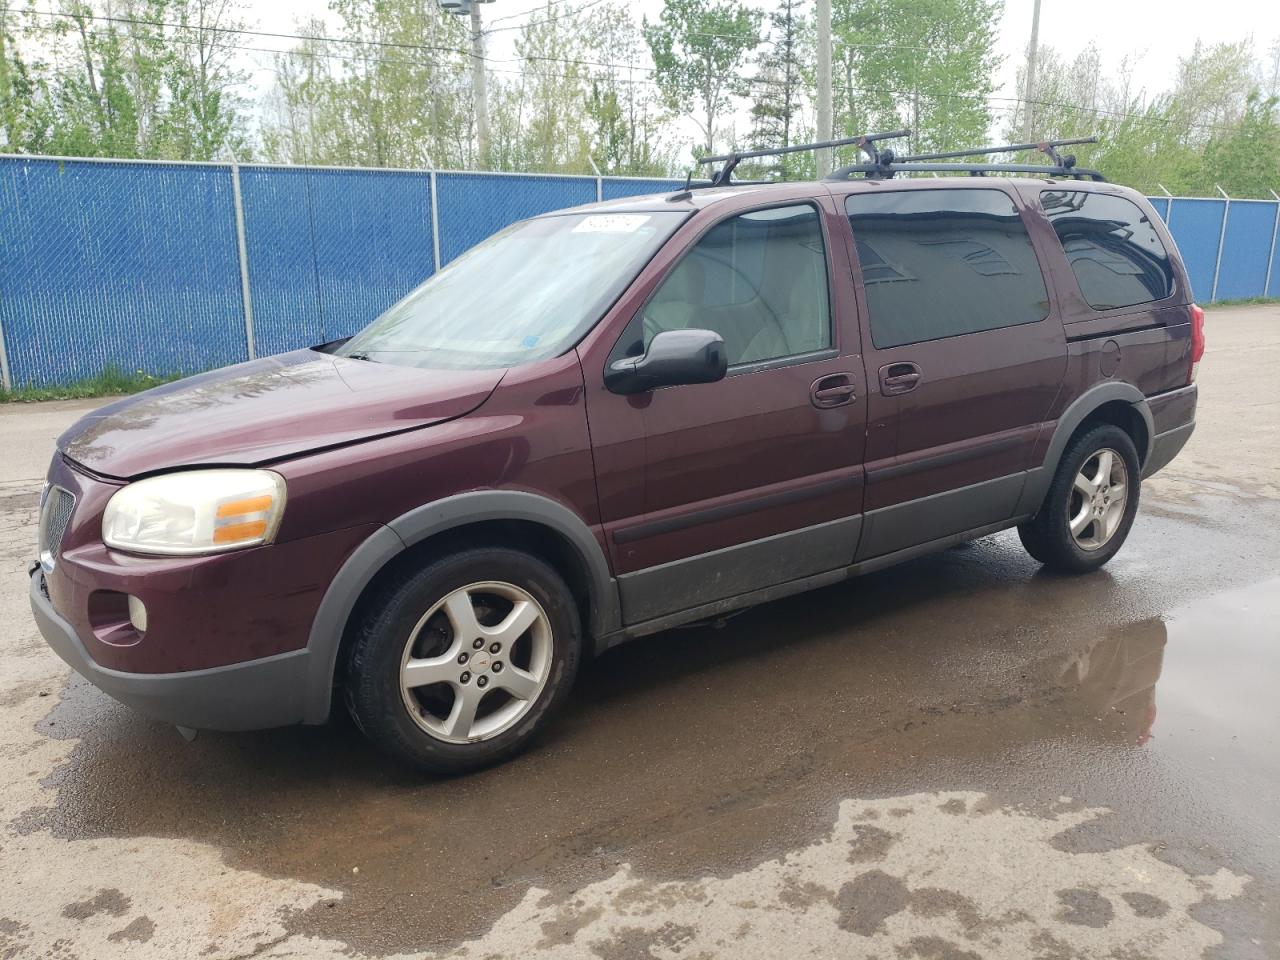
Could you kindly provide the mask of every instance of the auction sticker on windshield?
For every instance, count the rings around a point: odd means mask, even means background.
[[[651,219],[649,215],[633,214],[612,214],[610,215],[591,215],[586,217],[578,224],[572,228],[572,232],[577,233],[599,232],[610,233],[632,233]]]

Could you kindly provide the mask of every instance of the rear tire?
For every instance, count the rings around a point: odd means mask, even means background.
[[[1068,573],[1085,573],[1102,567],[1120,549],[1129,533],[1138,507],[1141,481],[1138,454],[1130,435],[1113,424],[1098,424],[1071,442],[1063,455],[1040,510],[1034,518],[1018,527],[1020,539],[1030,555],[1051,570]]]
[[[506,548],[476,548],[448,555],[419,570],[400,575],[380,593],[361,624],[350,654],[346,698],[351,714],[364,734],[383,750],[431,773],[460,773],[507,760],[525,748],[544,727],[569,694],[580,661],[581,631],[577,607],[571,591],[556,571],[538,558]]]

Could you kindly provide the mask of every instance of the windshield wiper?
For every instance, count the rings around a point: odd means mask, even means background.
[[[369,355],[362,353],[352,353],[344,355],[349,359],[370,362],[376,362]]]

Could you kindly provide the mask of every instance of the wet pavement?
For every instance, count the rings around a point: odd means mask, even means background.
[[[0,431],[12,453],[0,471],[0,820],[0,958],[151,956],[743,957],[1066,958],[1280,958],[1280,376],[1280,307],[1211,311],[1199,427],[1184,456],[1148,485],[1130,542],[1104,571],[1078,579],[1044,574],[1006,533],[844,584],[751,610],[721,625],[677,630],[616,649],[584,668],[572,705],[532,752],[503,767],[459,779],[421,779],[375,754],[341,716],[331,726],[182,741],[174,731],[132,714],[75,677],[44,647],[28,617],[23,571],[34,544],[35,497],[53,436],[91,403],[0,409]]]

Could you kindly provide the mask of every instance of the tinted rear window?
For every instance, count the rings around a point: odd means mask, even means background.
[[[1174,277],[1168,254],[1148,216],[1134,203],[1121,197],[1085,191],[1042,191],[1041,206],[1053,225],[1086,300],[1097,310],[1107,310],[1162,300],[1174,292]]]
[[[1035,322],[1048,315],[1048,298],[1041,270],[1024,225],[1010,196],[996,189],[933,189],[852,195],[845,200],[867,295],[873,343],[880,349]]]

